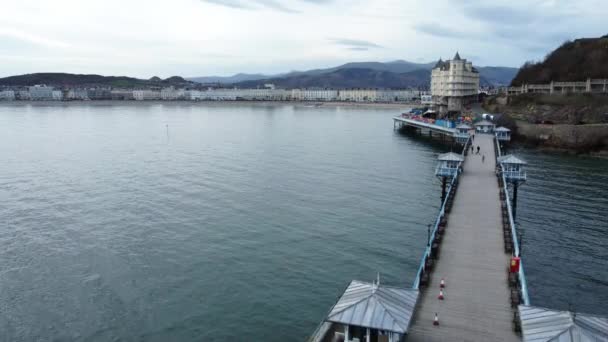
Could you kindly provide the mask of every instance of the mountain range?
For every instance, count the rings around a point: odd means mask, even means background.
[[[233,85],[239,87],[257,87],[270,82],[281,88],[389,88],[428,87],[430,82],[430,72],[436,63],[417,63],[400,60],[389,62],[359,62],[347,63],[339,66],[323,69],[314,69],[306,71],[293,71],[288,73],[269,75],[240,73],[232,76],[224,77],[213,76],[207,77],[193,77],[188,80],[200,83]],[[509,84],[519,69],[507,67],[476,67],[480,74],[480,85],[485,86],[500,86]]]

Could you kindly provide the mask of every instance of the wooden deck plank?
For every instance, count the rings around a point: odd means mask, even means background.
[[[492,136],[477,134],[473,143],[475,147],[480,146],[486,160],[483,164],[481,155],[469,154],[466,159],[445,234],[440,249],[440,255],[431,277],[429,285],[422,295],[406,341],[520,341],[519,337],[512,329],[512,313],[510,305],[510,291],[508,287],[506,270],[510,256],[504,252],[498,184],[495,174],[495,159]],[[446,280],[445,301],[438,300],[439,284],[442,277]],[[440,326],[432,325],[435,312],[439,314]]]

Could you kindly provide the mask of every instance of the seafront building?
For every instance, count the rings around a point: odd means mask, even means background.
[[[437,110],[441,113],[445,113],[454,111],[459,112],[463,110],[467,105],[477,100],[479,87],[479,72],[473,67],[471,62],[461,58],[458,51],[452,60],[443,61],[440,59],[432,70],[431,75],[431,92],[433,103]]]
[[[0,91],[0,101],[10,101],[15,100],[15,92],[12,90],[2,90],[4,91]]]
[[[87,89],[71,89],[66,92],[65,100],[89,100],[88,94],[86,90]]]
[[[160,91],[152,90],[133,90],[133,97],[136,101],[153,100],[160,100],[161,98],[161,93]]]
[[[15,91],[15,99],[17,100],[21,100],[26,101],[31,99],[29,90],[19,90]]]
[[[297,101],[336,101],[338,98],[338,90],[326,89],[291,89],[291,99]]]
[[[588,78],[587,80],[575,82],[558,82],[554,81],[544,84],[523,84],[520,86],[506,88],[507,95],[517,95],[529,93],[535,93],[555,95],[563,95],[573,93],[608,93],[608,79],[592,79]]]
[[[128,89],[112,89],[110,92],[110,96],[111,100],[134,100],[133,93],[133,91]]]
[[[161,100],[183,100],[187,99],[187,95],[185,90],[183,89],[176,89],[173,87],[169,87],[167,88],[162,88],[160,94]]]
[[[29,97],[30,99],[35,101],[44,100],[53,100],[53,92],[54,88],[53,87],[49,87],[45,85],[36,85],[34,86],[30,86],[29,89]]]
[[[61,101],[63,98],[63,92],[60,90],[52,90],[51,95],[53,101]]]
[[[388,103],[411,102],[420,100],[421,94],[420,90],[410,89],[397,90],[391,89],[279,89],[272,84],[268,84],[261,88],[253,88],[247,89],[229,88],[188,89],[171,87],[159,88],[133,89],[115,89],[104,87],[78,88],[64,88],[58,89],[44,85],[39,85],[28,87],[6,87],[0,94],[0,100],[12,99],[17,100],[79,101],[98,100],[134,100],[138,101],[159,100],[167,101],[180,100],[204,101],[285,101],[344,102],[380,103]]]

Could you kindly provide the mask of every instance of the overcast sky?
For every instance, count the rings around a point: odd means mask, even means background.
[[[386,61],[402,59],[414,62],[430,62],[440,57],[451,58],[456,50],[477,65],[520,66],[525,60],[538,60],[565,40],[581,37],[597,37],[608,33],[608,3],[604,0],[341,0],[78,0],[2,0],[0,7],[0,76],[37,72],[65,72],[148,77],[230,75],[238,72],[257,73],[272,73],[332,66],[351,61]]]

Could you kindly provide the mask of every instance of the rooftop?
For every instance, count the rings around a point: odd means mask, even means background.
[[[418,290],[393,287],[353,280],[328,315],[326,321],[393,332],[402,334],[407,333],[419,293]]]
[[[456,126],[457,129],[472,129],[472,127],[471,126],[467,124],[462,123]]]
[[[440,154],[438,158],[439,161],[455,161],[462,162],[464,161],[464,157],[459,154],[451,152],[448,153]]]
[[[487,120],[483,120],[481,121],[480,121],[474,124],[476,126],[494,126],[495,124]]]
[[[504,164],[502,163],[509,164],[517,164],[524,165],[528,163],[518,158],[513,155],[509,154],[510,155],[505,155],[497,158],[497,162],[500,164]]]
[[[520,316],[523,339],[524,342],[548,342],[552,341],[561,342],[591,342],[608,341],[608,318],[566,311],[560,311],[539,307],[520,305],[518,309]]]

